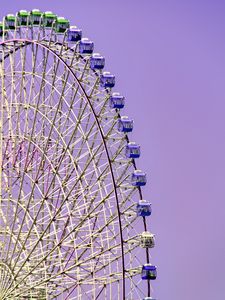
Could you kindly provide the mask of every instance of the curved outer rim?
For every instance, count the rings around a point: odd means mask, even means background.
[[[29,45],[32,44],[36,44],[46,49],[59,59],[62,62],[72,75],[84,94],[87,101],[95,118],[102,140],[106,153],[109,166],[113,183],[114,190],[116,201],[118,216],[120,232],[121,247],[122,255],[121,254],[122,266],[123,270],[122,271],[122,277],[123,285],[122,283],[123,291],[122,290],[123,299],[125,300],[125,271],[124,252],[123,245],[122,226],[120,212],[119,207],[119,203],[117,191],[116,186],[115,179],[109,154],[105,139],[97,117],[93,107],[86,92],[78,79],[75,74],[63,59],[55,52],[50,48],[37,41],[34,41],[26,39],[11,39],[13,40],[8,40],[0,43],[0,45],[4,45],[11,42],[23,42]]]

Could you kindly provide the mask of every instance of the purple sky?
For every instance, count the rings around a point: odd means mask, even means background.
[[[152,231],[157,234],[157,246],[152,252],[152,263],[158,266],[158,279],[153,284],[154,296],[161,300],[198,300],[225,299],[225,152],[225,1],[220,0],[182,0],[114,0],[110,1],[102,0],[58,0],[50,1],[1,1],[1,17],[8,13],[14,13],[20,9],[38,8],[42,10],[51,10],[70,19],[72,24],[80,26],[86,36],[95,41],[95,51],[102,53],[108,62],[106,68],[116,74],[117,81],[115,90],[124,94],[127,99],[125,113],[135,119],[135,128],[130,138],[142,145],[142,156],[136,164],[148,173],[148,184],[143,190],[146,199],[151,199],[153,210],[151,225]]]

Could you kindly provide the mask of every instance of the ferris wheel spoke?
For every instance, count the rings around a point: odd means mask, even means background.
[[[1,96],[2,94],[1,109],[1,152],[0,150],[1,156],[1,161],[0,176],[1,182],[3,177],[2,174],[2,167],[3,163],[2,156],[2,149],[3,141],[2,143],[3,137],[3,128],[2,130],[4,117],[3,108],[3,104],[6,98],[6,91],[4,78],[5,76],[5,65],[4,60],[1,65],[2,85],[2,89]],[[2,186],[1,188],[1,206],[2,204]],[[2,54],[4,58],[4,49],[2,53]]]
[[[114,256],[111,260],[107,259],[107,263],[105,264],[101,264],[98,269],[96,268],[95,272],[99,272],[104,268],[110,264],[120,259],[120,256],[118,255],[114,255]],[[89,257],[88,259],[84,261],[81,261],[75,265],[78,267],[82,264],[83,265],[87,263],[87,261],[90,265],[90,261],[94,259],[93,263],[96,264],[96,257],[98,262],[98,256],[94,255],[93,257]],[[138,269],[133,269],[131,270],[127,270],[127,277],[131,276],[136,276],[136,274],[140,273],[140,270]],[[101,257],[104,257],[104,252],[107,252],[108,250],[112,251],[114,249],[116,250],[120,248],[119,244],[114,247],[112,247],[109,249],[104,250],[102,253],[103,256]],[[65,270],[63,270],[63,273],[68,272],[70,271],[72,267],[70,267]],[[115,275],[115,273],[112,273],[111,276],[116,276],[115,281],[118,280],[118,275]],[[131,251],[131,249],[130,249],[125,252],[125,255]],[[87,278],[91,275],[87,275],[83,280],[87,280]],[[86,272],[88,267],[89,268],[92,266],[88,265],[87,264]],[[83,270],[86,270],[84,269],[86,268],[82,267]],[[110,279],[108,280],[112,280],[114,279]],[[109,276],[110,278],[110,273]]]
[[[31,133],[31,137],[33,135],[35,127],[37,116],[37,112],[36,110],[34,117]],[[22,184],[24,180],[25,175],[25,171],[22,176],[21,183],[18,195],[18,200],[20,197],[22,188]],[[38,107],[41,97],[40,98],[41,93],[41,88],[43,83],[43,79],[42,82],[40,86],[40,92],[38,98],[37,105]],[[26,158],[26,162],[28,159],[28,155],[30,151],[31,143],[29,141],[27,154]],[[13,221],[12,230],[14,230],[15,222],[15,218],[18,208],[18,204],[16,207],[16,212]],[[44,66],[43,67],[45,72],[46,66],[46,62],[48,58],[48,52],[46,55]],[[10,249],[11,243],[11,238],[10,238],[8,250]],[[9,253],[7,251],[7,259]],[[13,255],[12,256],[13,258]]]
[[[40,203],[40,205],[36,213],[36,215],[34,215],[34,220],[37,220],[37,218],[43,206],[43,203],[45,199],[45,197],[43,194],[42,196],[41,200],[42,199]],[[24,242],[23,245],[26,245],[26,243],[29,238],[33,228],[33,225],[28,232]],[[24,221],[28,210],[31,208],[29,207],[27,207],[26,210],[26,212],[23,217],[23,221]],[[19,256],[18,254],[17,259],[15,262],[15,264],[16,264],[19,257]],[[22,226],[23,223],[22,222],[20,229],[21,231],[23,227]],[[49,210],[49,215],[51,219],[51,213]],[[30,203],[30,200],[27,202]],[[56,234],[55,235],[56,237]]]
[[[12,55],[8,56],[10,57],[10,62],[11,70],[10,70],[12,75],[11,78],[11,87],[10,104],[10,111],[8,111],[8,118],[12,117],[12,111],[11,113],[12,107],[12,105],[14,98],[16,88],[15,85],[15,62],[15,50],[14,50]],[[9,132],[12,136],[12,123],[13,122],[9,121]],[[17,99],[17,94],[16,97]],[[8,105],[7,106],[8,108]]]
[[[25,76],[26,55],[27,57],[27,47],[23,47],[19,49],[20,54],[21,68],[22,77],[20,81],[19,95],[20,95],[18,99],[18,103],[21,103],[22,101],[22,99],[26,99],[26,88],[24,74]],[[20,124],[20,120],[19,117],[18,117],[17,121],[17,128],[21,127],[19,126],[18,125]],[[18,116],[21,114],[20,113],[20,106],[18,106],[19,111],[18,112]],[[21,134],[21,132],[18,133]]]
[[[51,133],[53,126],[54,122],[53,120],[53,123],[50,129],[50,133]],[[58,104],[57,110],[55,114],[55,115],[56,116],[56,114],[57,114],[59,105]],[[37,174],[38,174],[40,169],[39,167]],[[54,116],[54,120],[55,120],[56,117],[55,117]],[[62,99],[61,97],[60,100]],[[33,192],[33,187],[32,190]],[[63,94],[63,93],[62,92],[62,94]],[[45,147],[45,149],[46,149],[46,148]],[[28,203],[29,205],[29,202]]]
[[[40,263],[44,262],[47,257],[53,253],[58,246],[59,245],[54,245],[56,246],[52,247],[51,251],[44,256],[39,262]],[[91,210],[84,218],[80,220],[79,227],[84,223],[86,218],[89,217],[92,212]],[[28,257],[25,259],[27,260],[29,259],[32,252],[38,244],[39,240],[37,241],[36,241],[34,246],[32,250],[29,253]],[[23,280],[27,278],[30,273],[37,267],[39,266],[37,265],[34,267],[32,267],[30,272],[23,277]],[[16,274],[15,273],[15,278],[16,278],[26,261],[19,267],[19,268]],[[46,231],[51,224],[52,223],[49,223],[45,230],[42,233],[40,237],[41,238],[43,237]],[[67,234],[60,243],[61,244],[71,233],[72,232],[68,233]],[[13,290],[21,283],[19,282],[18,281],[13,289]],[[102,201],[97,205],[96,205],[97,207],[101,205],[105,200],[105,199]],[[76,228],[72,230],[73,232]],[[96,207],[95,208],[96,210]]]
[[[104,230],[105,233],[108,233],[106,232],[111,230],[110,229],[109,227],[107,231],[107,226],[111,226],[110,225],[116,218],[115,214],[114,214],[112,219],[112,215],[111,214],[111,219],[106,221],[105,225],[103,227],[99,228],[98,229],[94,231],[94,235],[93,233],[90,233],[90,238],[92,241],[93,243],[98,237],[99,233],[100,233]],[[87,248],[83,245],[90,243],[88,242],[89,238],[85,237],[86,238],[81,238],[82,241],[80,245],[78,245],[73,249],[76,250],[76,247],[79,248],[81,247],[85,249]],[[84,252],[79,255],[79,259],[78,257],[77,260],[81,259],[82,255],[84,254],[86,250],[84,250]],[[81,229],[79,229],[73,234],[79,234],[79,230]],[[93,226],[92,231],[93,232],[94,228]],[[112,230],[110,233],[113,234]],[[95,219],[96,221],[96,216]],[[66,244],[66,241],[65,242]]]
[[[107,228],[108,226],[109,228],[109,226],[111,222],[106,223],[108,222],[105,223]],[[93,257],[97,258],[98,257],[96,253],[95,253]],[[99,228],[99,232],[100,232],[104,229],[102,227],[100,230]],[[85,241],[83,240],[82,241],[82,242],[85,246]],[[78,261],[80,260],[82,256],[79,256]],[[132,251],[131,250],[130,246],[128,252]],[[111,250],[109,249],[107,249],[106,252]],[[133,237],[129,239],[133,239],[136,237]],[[102,251],[101,253],[103,254]],[[137,246],[137,243],[136,244]],[[117,246],[118,248],[118,245]],[[65,271],[65,268],[64,269]]]

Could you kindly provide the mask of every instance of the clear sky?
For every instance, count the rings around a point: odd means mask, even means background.
[[[61,0],[47,1],[39,0],[1,1],[1,17],[8,13],[14,13],[20,9],[38,8],[42,10],[51,10],[70,19],[71,23],[82,28],[85,36],[89,37],[95,41],[95,51],[102,53],[106,58],[106,68],[117,75],[116,90],[124,94],[127,100],[124,114],[134,117],[135,127],[130,139],[142,145],[142,156],[136,164],[148,173],[148,184],[143,190],[145,198],[152,200],[153,212],[150,223],[152,230],[156,235],[157,246],[152,252],[152,263],[158,265],[158,279],[153,284],[154,296],[161,300],[198,300],[225,299],[224,271],[225,267],[225,56],[225,1],[219,0],[105,0]]]

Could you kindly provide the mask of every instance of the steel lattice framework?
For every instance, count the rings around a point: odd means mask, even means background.
[[[147,230],[146,218],[137,217],[136,210],[137,202],[142,198],[141,189],[131,185],[130,176],[136,168],[134,160],[126,158],[124,150],[128,142],[128,135],[119,131],[117,125],[121,112],[116,109],[110,109],[108,103],[112,91],[99,85],[101,71],[91,70],[89,64],[90,55],[81,55],[78,50],[78,43],[68,44],[66,40],[66,32],[58,36],[53,29],[48,30],[41,26],[25,26],[9,30],[4,29],[0,46],[1,97],[0,108],[0,279],[0,299],[36,299],[40,300],[53,299],[125,299],[135,300],[150,296],[150,282],[143,281],[140,274],[142,265],[149,262],[149,249],[140,247],[140,233]]]

